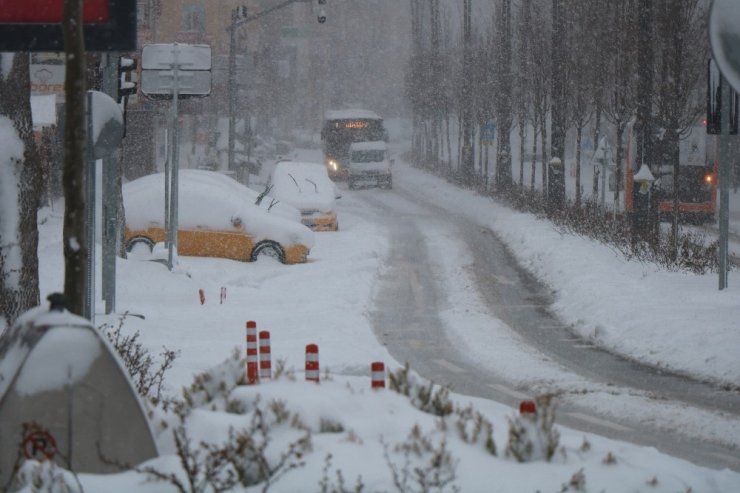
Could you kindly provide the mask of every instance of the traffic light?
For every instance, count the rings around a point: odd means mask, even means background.
[[[326,22],[327,18],[326,12],[324,7],[326,4],[327,0],[316,0],[317,6],[317,19],[320,24],[322,24]]]
[[[137,66],[136,60],[131,58],[123,56],[119,58],[118,71],[117,102],[121,102],[123,98],[137,93],[137,83],[132,81],[130,74],[132,71],[136,70]]]

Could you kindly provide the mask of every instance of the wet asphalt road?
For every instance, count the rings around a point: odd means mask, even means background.
[[[388,268],[381,282],[371,319],[377,335],[398,362],[406,362],[421,375],[437,383],[451,387],[457,393],[490,399],[515,407],[522,399],[530,397],[526,389],[516,388],[503,377],[471,364],[450,342],[438,313],[447,302],[444,287],[445,280],[430,266],[424,228],[445,228],[465,241],[473,257],[473,264],[469,270],[474,273],[477,287],[490,312],[517,332],[533,347],[572,372],[592,382],[648,393],[656,400],[674,402],[682,406],[723,412],[740,418],[740,393],[658,370],[598,349],[592,343],[577,336],[549,311],[554,295],[520,266],[493,232],[397,187],[392,191],[367,190],[358,192],[356,197],[367,206],[366,219],[383,222],[390,229],[391,247]],[[664,452],[704,466],[740,470],[740,450],[737,444],[717,443],[684,436],[669,423],[663,427],[653,418],[650,423],[630,416],[604,416],[592,409],[566,403],[559,406],[558,422],[564,426],[642,445],[653,446]],[[410,204],[406,212],[395,207],[399,200]]]

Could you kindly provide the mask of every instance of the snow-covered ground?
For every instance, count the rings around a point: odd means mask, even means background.
[[[160,263],[118,259],[117,314],[104,317],[100,301],[96,323],[116,325],[125,312],[145,317],[126,316],[123,322],[126,333],[140,332],[141,341],[157,355],[164,346],[180,353],[167,377],[167,391],[174,397],[200,373],[221,364],[235,349],[244,353],[245,321],[256,320],[259,330],[271,331],[273,368],[279,359],[295,380],[286,377],[232,390],[229,400],[200,405],[184,422],[193,441],[224,442],[230,428],[247,428],[256,408],[261,408],[272,424],[272,440],[266,454],[274,464],[300,432],[269,412],[270,403],[281,401],[311,433],[311,448],[302,455],[303,466],[289,471],[268,488],[278,492],[342,491],[337,473],[341,471],[345,491],[352,491],[359,480],[365,491],[422,491],[413,478],[399,489],[403,473],[430,460],[430,452],[419,458],[396,447],[412,441],[409,437],[415,425],[437,451],[443,440],[455,466],[453,481],[440,491],[485,492],[553,491],[660,492],[691,491],[695,493],[740,491],[740,473],[702,468],[654,450],[558,427],[561,448],[550,462],[539,461],[522,464],[505,455],[509,422],[519,411],[490,401],[450,394],[459,410],[471,405],[491,422],[498,456],[491,456],[481,443],[467,444],[457,431],[458,414],[441,419],[414,408],[407,398],[389,390],[370,390],[370,362],[383,360],[391,372],[401,367],[376,340],[367,315],[389,251],[388,234],[383,225],[368,221],[362,200],[346,190],[337,206],[342,228],[339,232],[317,234],[308,264],[284,266],[267,259],[254,263],[183,257],[172,273]],[[455,209],[495,231],[508,243],[524,265],[557,290],[556,314],[595,342],[645,362],[732,384],[740,383],[740,332],[734,327],[740,313],[740,280],[731,272],[729,289],[718,292],[716,275],[699,276],[663,271],[651,265],[628,263],[609,248],[585,239],[560,235],[546,222],[508,209],[397,162],[393,184],[407,193],[433,195],[440,206]],[[522,350],[511,331],[473,297],[457,300],[445,318],[452,334],[471,349],[471,357],[505,366],[514,379],[525,380],[559,371],[553,364]],[[42,299],[63,287],[61,236],[62,206],[40,212],[40,259]],[[171,484],[148,481],[146,475],[128,472],[109,476],[79,475],[85,491],[175,491]],[[162,471],[180,471],[170,429],[163,429],[158,419],[175,420],[158,412],[154,425],[161,457],[146,464]],[[740,423],[730,417],[698,412],[681,418],[699,428],[704,420],[716,420],[729,443],[740,443]],[[311,342],[319,345],[322,381],[319,385],[303,381],[305,345]],[[450,292],[469,293],[470,278],[440,260],[439,268],[449,269]],[[455,239],[440,238],[435,248],[458,250],[459,259],[468,255]],[[205,304],[199,303],[199,289],[205,292]],[[220,303],[221,288],[226,287],[227,297]],[[577,490],[579,472],[586,484]],[[264,491],[261,484],[245,491]],[[621,405],[628,397],[612,397]]]

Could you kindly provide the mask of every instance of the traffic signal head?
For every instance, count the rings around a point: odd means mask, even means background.
[[[316,0],[317,10],[317,19],[320,24],[321,24],[325,23],[327,19],[327,15],[324,6],[326,5],[327,1],[328,0]]]
[[[137,63],[135,59],[120,56],[118,64],[118,75],[117,100],[120,104],[123,98],[137,93],[137,83],[130,80],[130,73],[137,69]]]

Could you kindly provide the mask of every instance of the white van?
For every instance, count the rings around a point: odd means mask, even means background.
[[[368,142],[356,142],[351,144],[349,152],[348,181],[348,185],[351,190],[363,184],[372,184],[386,188],[392,188],[392,179],[391,166],[395,160],[389,160],[387,146],[384,141],[372,141]]]

